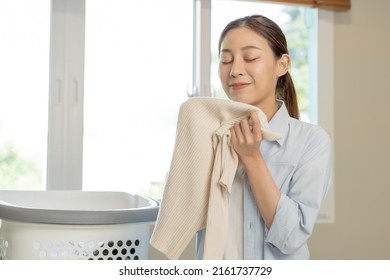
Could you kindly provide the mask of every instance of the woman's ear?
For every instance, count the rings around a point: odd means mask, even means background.
[[[280,77],[284,75],[288,72],[291,60],[289,55],[288,54],[284,54],[278,59],[277,64],[278,62],[278,77]]]

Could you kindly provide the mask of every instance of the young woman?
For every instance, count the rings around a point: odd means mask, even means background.
[[[330,186],[331,170],[331,142],[326,132],[320,127],[300,121],[295,90],[289,73],[290,59],[284,34],[277,24],[264,16],[254,15],[235,20],[227,25],[221,34],[219,44],[219,54],[220,58],[219,75],[223,88],[229,99],[257,106],[266,114],[272,130],[283,133],[283,138],[276,141],[263,141],[258,116],[254,113],[231,129],[231,144],[239,156],[241,167],[237,173],[229,200],[229,227],[228,240],[225,252],[225,259],[306,259],[310,257],[307,242],[311,235],[323,200]],[[204,237],[204,230],[198,233],[197,252],[198,258],[202,258]]]

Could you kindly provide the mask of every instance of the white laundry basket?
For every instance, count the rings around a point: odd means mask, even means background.
[[[59,259],[111,260],[148,259],[149,235],[150,223],[155,221],[157,217],[159,206],[158,202],[145,196],[130,194],[122,192],[84,191],[0,191],[0,260]]]

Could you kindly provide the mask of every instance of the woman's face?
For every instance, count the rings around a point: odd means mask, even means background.
[[[278,77],[286,73],[288,69],[289,59],[288,55],[284,56],[280,59],[275,58],[273,52],[269,46],[266,39],[250,29],[243,27],[229,30],[222,42],[220,53],[219,75],[222,86],[228,97],[232,100],[253,105],[258,107],[267,113],[274,114],[270,110],[274,111],[276,104],[275,90]]]

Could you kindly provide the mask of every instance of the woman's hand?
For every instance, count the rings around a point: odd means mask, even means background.
[[[280,198],[280,192],[273,179],[269,171],[265,161],[260,151],[259,146],[262,140],[261,125],[259,118],[256,112],[251,112],[249,119],[245,119],[235,124],[231,129],[231,143],[234,149],[237,153],[245,169],[248,176],[250,186],[258,208],[265,223],[268,229],[271,227],[276,210],[277,204]]]
[[[259,147],[262,140],[261,125],[258,115],[254,110],[248,118],[234,124],[234,126],[230,129],[231,135],[231,143],[234,149],[237,153],[241,161],[245,165],[247,160],[255,159],[261,156],[260,153]]]

